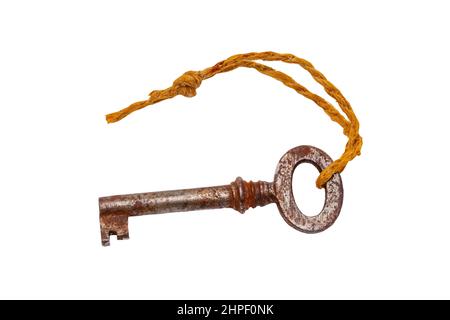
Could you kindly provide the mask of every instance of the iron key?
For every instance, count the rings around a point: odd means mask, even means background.
[[[280,160],[276,169],[274,181],[270,183],[264,181],[248,182],[239,177],[229,185],[191,189],[109,196],[99,198],[101,238],[103,246],[108,246],[110,242],[110,235],[116,235],[118,240],[129,239],[128,222],[128,217],[151,214],[189,211],[205,209],[226,208],[232,208],[243,214],[247,209],[259,206],[264,206],[270,203],[276,203],[280,213],[286,222],[292,227],[300,231],[308,233],[316,233],[324,230],[331,226],[337,218],[341,210],[343,199],[343,188],[340,174],[336,174],[325,184],[325,202],[322,210],[317,216],[306,216],[298,208],[295,202],[292,189],[292,177],[296,166],[304,162],[313,164],[320,172],[333,161],[324,151],[312,146],[300,146],[287,151]]]

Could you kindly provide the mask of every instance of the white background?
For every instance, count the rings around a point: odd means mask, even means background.
[[[448,205],[449,153],[448,145],[449,7],[446,1],[378,1],[371,4],[359,1],[256,1],[213,1],[2,1],[0,5],[0,148],[0,298],[238,298],[450,298],[449,254],[450,214]],[[343,92],[359,117],[364,144],[361,156],[350,163],[342,175],[346,195],[341,215],[333,227],[318,235],[305,235],[287,226],[274,205],[250,210],[243,216],[229,209],[130,218],[130,241],[113,241],[110,248],[101,247],[98,218],[98,196],[224,184],[240,175],[246,179],[271,181],[279,158],[291,147],[304,144],[319,146],[336,159],[343,151],[346,140],[339,125],[332,123],[319,108],[287,87],[252,70],[241,69],[206,80],[192,99],[178,97],[140,111],[115,124],[107,125],[103,116],[144,98],[150,90],[168,87],[183,71],[204,69],[233,54],[269,50],[292,53],[309,60]],[[313,215],[322,207],[323,192],[313,186],[318,171],[306,164],[296,170],[294,189],[300,208]],[[271,63],[320,95],[324,91],[299,67]]]

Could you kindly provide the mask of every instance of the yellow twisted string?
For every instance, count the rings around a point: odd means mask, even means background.
[[[320,72],[308,61],[297,57],[291,54],[282,54],[274,52],[260,52],[234,55],[220,62],[213,66],[200,71],[188,71],[174,81],[172,86],[163,90],[156,90],[151,92],[147,100],[137,102],[117,112],[106,115],[106,119],[108,123],[117,122],[133,112],[161,101],[172,98],[178,95],[182,95],[186,97],[192,97],[196,95],[196,90],[201,84],[203,80],[210,78],[219,73],[227,72],[240,67],[252,68],[283,83],[305,97],[313,101],[326,112],[331,119],[341,125],[344,133],[348,138],[344,153],[321,172],[316,182],[317,188],[322,188],[333,174],[342,172],[349,161],[361,153],[362,139],[359,133],[359,122],[350,104],[336,87]],[[276,70],[266,65],[255,62],[254,60],[273,61],[281,61],[287,63],[297,64],[309,72],[316,82],[323,86],[328,95],[335,99],[341,110],[346,116],[346,117],[330,103],[321,97],[311,92],[284,73]]]

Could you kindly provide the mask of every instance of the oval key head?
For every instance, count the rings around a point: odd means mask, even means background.
[[[338,217],[342,206],[343,198],[343,187],[341,178],[338,173],[334,174],[330,180],[325,184],[325,202],[323,208],[319,214],[315,216],[307,216],[303,214],[296,204],[292,189],[292,180],[294,171],[297,166],[302,163],[309,163],[314,165],[320,172],[330,164],[332,160],[324,151],[312,146],[299,146],[288,151],[280,160],[277,167],[274,180],[274,191],[280,213],[286,222],[294,228],[300,231],[308,233],[315,233],[323,231],[332,225]]]

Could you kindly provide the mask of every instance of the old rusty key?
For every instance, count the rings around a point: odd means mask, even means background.
[[[299,146],[288,151],[280,160],[272,183],[262,181],[254,182],[247,182],[239,177],[229,185],[191,189],[122,195],[111,196],[99,198],[101,236],[102,244],[107,247],[110,243],[110,235],[116,235],[118,240],[129,239],[128,224],[128,217],[151,214],[221,208],[232,208],[242,213],[251,207],[262,206],[272,203],[276,203],[283,218],[290,226],[302,232],[313,233],[323,231],[332,225],[340,213],[343,199],[343,187],[340,175],[336,174],[326,183],[325,190],[326,194],[324,206],[321,212],[315,216],[306,216],[298,208],[295,202],[292,189],[292,177],[296,166],[304,162],[312,163],[320,172],[333,161],[326,153],[319,149],[311,146]]]

